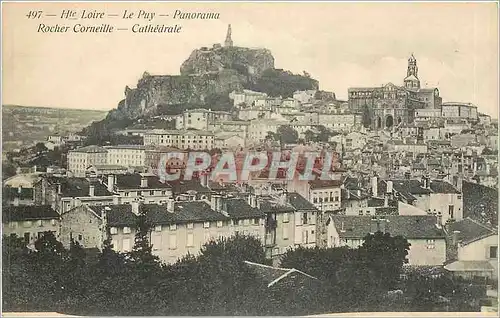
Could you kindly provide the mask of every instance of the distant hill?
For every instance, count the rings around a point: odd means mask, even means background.
[[[102,120],[107,116],[107,111],[94,110],[72,109],[31,106],[7,105],[2,105],[2,136],[3,150],[8,151],[30,145],[38,141],[45,141],[49,135],[58,133],[63,134],[78,132],[83,128],[89,125],[93,122]]]

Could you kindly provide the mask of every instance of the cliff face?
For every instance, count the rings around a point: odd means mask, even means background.
[[[218,105],[222,97],[227,97],[231,91],[246,88],[262,88],[262,91],[274,96],[287,95],[298,89],[316,89],[317,81],[298,75],[288,74],[274,68],[274,58],[269,50],[238,47],[222,47],[216,43],[211,49],[205,48],[197,49],[192,52],[187,60],[183,62],[180,68],[180,75],[151,75],[145,72],[135,88],[125,87],[125,99],[120,102],[117,109],[110,112],[108,116],[109,120],[133,119],[145,115],[152,115],[171,106],[171,111],[176,107],[180,111],[188,105],[215,109],[219,106],[226,108],[230,107],[230,103]],[[286,86],[287,90],[283,92],[275,87]]]
[[[274,58],[269,50],[265,49],[254,49],[238,47],[222,47],[215,45],[212,49],[202,48],[193,51],[189,57],[181,66],[180,71],[182,75],[199,75],[211,72],[218,72],[224,69],[234,69],[243,75],[247,75],[251,77],[258,77],[267,69],[274,68]]]
[[[125,89],[125,99],[119,104],[118,108],[111,116],[115,118],[135,118],[141,115],[152,114],[156,113],[158,106],[164,106],[180,104],[193,104],[204,105],[206,101],[207,97],[218,94],[227,94],[232,91],[242,89],[242,84],[247,79],[234,70],[225,69],[216,73],[206,73],[202,75],[158,76],[153,76],[145,73],[138,83],[136,88],[132,89],[127,86]]]

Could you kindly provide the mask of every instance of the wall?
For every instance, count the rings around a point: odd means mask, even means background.
[[[491,259],[488,257],[489,251],[489,246],[498,246],[498,234],[492,235],[481,240],[476,241],[464,246],[459,246],[458,251],[458,260],[463,261],[488,261],[493,266],[494,270],[493,273],[495,280],[498,274],[498,257],[495,259]]]
[[[426,239],[408,239],[408,241],[411,245],[408,255],[409,265],[416,265],[420,266],[427,265],[441,265],[445,262],[446,258],[446,243],[444,238],[439,239],[434,239],[434,248],[427,248],[433,245],[432,244],[428,244]]]
[[[38,238],[38,234],[47,231],[51,231],[55,232],[56,237],[60,237],[59,224],[60,224],[59,220],[53,219],[55,220],[36,220],[30,221],[16,222],[2,223],[2,235],[7,235],[16,234],[19,238],[24,238],[25,233],[30,233],[30,239],[28,244],[33,244]]]
[[[101,248],[103,240],[101,229],[103,221],[86,206],[82,205],[71,210],[66,213],[61,215],[60,238],[61,243],[67,248],[70,246],[71,237],[85,248]],[[81,234],[81,240],[79,237]]]

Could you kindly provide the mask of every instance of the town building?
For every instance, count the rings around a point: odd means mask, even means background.
[[[149,146],[162,146],[173,147],[181,149],[202,150],[209,150],[214,148],[215,142],[213,133],[208,131],[194,130],[152,130],[144,135],[144,145]]]
[[[73,176],[78,177],[85,177],[86,172],[88,167],[92,165],[102,165],[107,164],[108,157],[107,153],[109,152],[103,147],[92,145],[68,151],[68,170],[73,173]]]
[[[29,246],[34,244],[34,242],[42,236],[44,232],[52,232],[57,239],[59,235],[59,214],[49,205],[44,205],[42,206],[18,206],[2,207],[2,235],[15,235],[24,239],[24,242]]]
[[[378,217],[368,216],[359,216],[331,215],[327,222],[328,242],[328,247],[337,247],[346,246],[352,248],[356,248],[362,245],[365,236],[369,234],[373,234],[379,231],[383,233],[388,233],[392,236],[401,236],[407,239],[410,244],[410,248],[407,257],[409,265],[418,266],[437,266],[442,265],[446,260],[446,238],[445,233],[440,224],[434,216],[382,216]]]

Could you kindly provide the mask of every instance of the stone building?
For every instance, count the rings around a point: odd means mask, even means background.
[[[440,108],[441,102],[438,88],[421,88],[418,73],[417,61],[412,53],[408,61],[407,75],[404,80],[404,86],[399,86],[389,83],[380,87],[349,88],[348,93],[349,100],[348,103],[351,110],[358,112],[367,113],[369,120],[364,124],[368,127],[375,129],[391,128],[400,124],[413,122],[416,109],[429,109]]]

